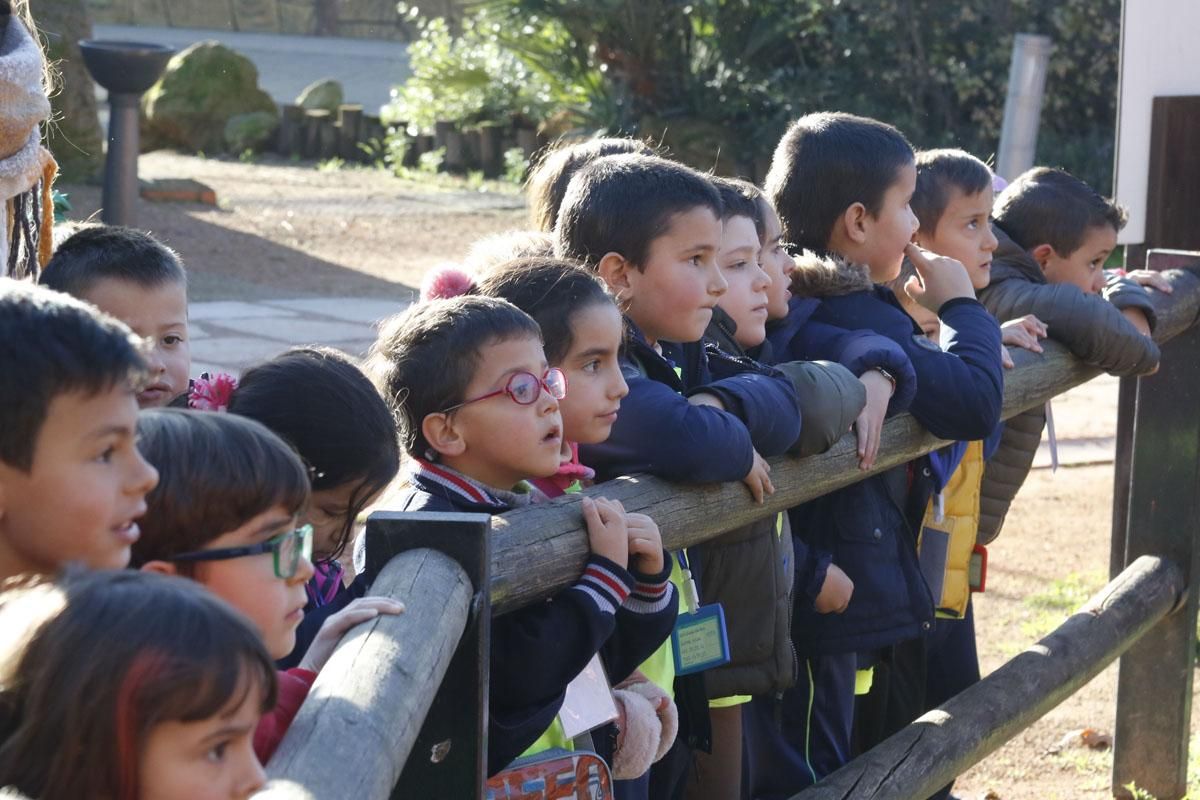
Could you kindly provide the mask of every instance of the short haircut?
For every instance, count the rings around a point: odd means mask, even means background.
[[[38,437],[54,397],[76,392],[91,396],[122,386],[139,387],[147,375],[142,342],[122,323],[84,303],[60,293],[15,280],[0,278],[0,406],[3,410],[3,421],[0,425],[0,461],[27,472],[32,466]]]
[[[739,179],[715,176],[710,179],[716,187],[721,197],[723,207],[722,221],[726,221],[735,216],[743,216],[752,220],[760,241],[765,237],[765,223],[764,210],[761,204],[766,202],[760,189],[749,182]]]
[[[471,245],[462,266],[469,272],[481,272],[503,263],[522,258],[552,257],[554,253],[554,239],[551,233],[543,231],[510,230],[481,238]]]
[[[89,224],[82,226],[60,243],[38,279],[41,284],[77,297],[84,297],[98,282],[108,279],[128,282],[144,288],[155,288],[172,282],[186,286],[186,273],[177,253],[148,233],[130,227]]]
[[[993,219],[1022,248],[1029,250],[1047,243],[1061,256],[1067,257],[1081,246],[1088,230],[1107,225],[1120,232],[1129,217],[1125,208],[1102,196],[1085,183],[1062,170],[1043,167],[1038,167],[1025,172],[1010,183],[995,200],[993,207]]]
[[[568,186],[575,173],[583,166],[601,157],[623,154],[656,155],[655,149],[641,140],[619,137],[601,137],[579,142],[560,144],[552,149],[548,150],[531,173],[526,185],[526,192],[530,207],[532,224],[539,230],[549,232],[554,230],[561,205]]]
[[[765,191],[779,215],[785,239],[798,251],[827,252],[835,222],[853,203],[861,203],[872,217],[880,213],[886,192],[895,183],[899,170],[914,162],[912,146],[896,128],[876,120],[843,113],[822,112],[807,115],[793,122],[778,144],[764,185]]]
[[[542,340],[536,321],[509,302],[494,298],[469,295],[422,302],[385,321],[367,359],[367,372],[372,376],[395,416],[404,450],[413,457],[432,458],[431,449],[421,430],[424,418],[461,402],[478,366],[482,349],[492,343],[528,337]]]
[[[17,646],[4,653],[0,673],[0,782],[31,798],[140,797],[139,768],[151,731],[164,722],[198,722],[232,711],[252,697],[259,715],[269,712],[276,703],[276,671],[260,635],[241,614],[199,584],[180,578],[130,570],[73,574],[59,580],[5,591],[0,618],[9,637],[16,631]]]
[[[228,412],[257,420],[293,447],[309,469],[313,491],[322,491],[354,483],[345,524],[330,556],[335,558],[349,541],[355,518],[370,498],[388,485],[399,471],[399,448],[392,414],[375,386],[349,357],[334,349],[322,347],[298,347],[245,371],[229,402]]]
[[[983,161],[961,149],[949,148],[918,152],[916,159],[917,180],[915,190],[910,205],[919,222],[919,230],[929,235],[933,235],[955,189],[968,198],[978,194],[992,185],[993,173]]]
[[[706,176],[684,165],[655,156],[621,155],[597,159],[577,172],[566,191],[555,232],[555,255],[579,261],[594,270],[606,253],[616,252],[640,269],[644,268],[652,242],[668,232],[673,215],[707,207],[719,220],[723,211],[719,192]]]
[[[573,345],[572,320],[576,313],[590,306],[601,304],[614,305],[614,301],[595,273],[574,262],[552,258],[529,258],[510,261],[478,276],[475,290],[482,296],[503,298],[531,316],[540,327],[548,362],[553,365],[560,364]]]
[[[131,565],[137,567],[154,560],[169,560],[175,555],[200,549],[213,540],[240,527],[253,518],[279,505],[295,516],[306,509],[310,488],[308,472],[298,455],[280,437],[256,421],[234,414],[176,409],[143,410],[138,421],[139,447],[144,458],[159,471],[159,483],[146,499],[148,510],[138,522],[142,534],[132,547]]]

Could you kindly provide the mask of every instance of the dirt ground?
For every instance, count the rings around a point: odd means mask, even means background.
[[[463,256],[471,242],[483,235],[525,225],[524,204],[515,190],[436,189],[399,180],[379,170],[351,169],[320,171],[309,165],[275,161],[254,164],[154,153],[141,158],[143,178],[194,178],[216,189],[218,208],[189,204],[141,203],[139,224],[155,232],[182,253],[190,271],[192,300],[345,295],[407,298],[428,267]],[[976,599],[978,638],[985,675],[1048,632],[1106,582],[1111,522],[1112,465],[1034,471],[1017,499],[1002,536],[990,549],[988,591]],[[1058,746],[1065,734],[1085,728],[1111,733],[1115,717],[1115,666],[960,779],[955,794],[967,800],[1043,800],[1110,797],[1111,752]],[[1116,385],[1094,382],[1054,402],[1060,439],[1112,436],[1115,420],[1098,397],[1110,396]],[[76,219],[88,216],[99,204],[97,187],[67,186]],[[1193,713],[1193,733],[1200,717]]]
[[[428,267],[464,256],[470,243],[485,235],[524,225],[526,218],[524,203],[516,188],[490,182],[488,192],[461,187],[437,188],[398,179],[382,170],[355,167],[327,170],[268,156],[255,163],[154,152],[140,157],[139,177],[146,180],[172,178],[196,180],[216,190],[218,207],[189,203],[138,202],[138,222],[180,252],[189,271],[192,301],[323,296],[347,296],[407,299]],[[87,219],[101,206],[98,186],[62,185],[72,205],[71,219]]]

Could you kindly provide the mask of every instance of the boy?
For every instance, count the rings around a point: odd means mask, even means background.
[[[132,228],[87,224],[61,243],[38,279],[41,284],[84,300],[124,322],[150,343],[147,353],[149,378],[137,397],[141,408],[163,407],[188,390],[191,363],[188,330],[186,274],[177,254],[147,233]]]
[[[400,422],[401,441],[411,460],[407,487],[396,499],[400,511],[501,513],[532,501],[528,478],[553,476],[559,469],[563,428],[558,403],[567,390],[561,371],[548,369],[539,328],[532,318],[506,301],[486,297],[464,296],[421,303],[385,323],[367,364]],[[493,775],[547,734],[561,706],[568,685],[599,651],[613,683],[623,681],[672,632],[677,602],[667,579],[669,571],[656,526],[646,516],[625,514],[619,503],[585,497],[582,503],[592,553],[578,582],[547,601],[494,619],[492,630],[488,773]]]
[[[703,176],[688,167],[653,156],[625,155],[599,158],[577,171],[564,196],[555,231],[556,254],[581,261],[599,274],[624,311],[629,334],[621,368],[629,388],[608,442],[581,448],[581,462],[596,470],[597,481],[642,472],[681,482],[744,481],[757,501],[773,491],[763,456],[783,453],[796,442],[801,424],[792,383],[776,370],[705,347],[701,339],[727,286],[716,260],[722,241],[722,203],[716,188]],[[701,673],[675,681],[675,664],[668,651],[662,651],[641,670],[658,685],[676,692],[682,728],[674,748],[651,772],[649,791],[651,797],[675,797],[690,759],[689,747],[711,750],[707,698]],[[673,569],[673,580],[681,583],[683,565]],[[676,557],[686,563],[687,553]]]
[[[146,509],[144,497],[157,483],[157,473],[139,454],[134,440],[138,412],[135,395],[145,368],[140,344],[125,325],[59,292],[0,278],[0,434],[0,580],[24,574],[52,575],[69,563],[80,562],[93,569],[119,569],[129,563],[130,547],[139,537],[137,521]]]
[[[1066,345],[1081,360],[1117,376],[1146,375],[1156,369],[1161,353],[1149,335],[1154,327],[1153,307],[1146,291],[1133,280],[1105,276],[1103,267],[1127,218],[1125,211],[1064,171],[1037,167],[1016,178],[996,199],[993,210],[994,232],[999,243],[994,258],[990,285],[979,293],[980,300],[1000,320],[1032,314],[1044,322],[1050,336]],[[987,464],[983,481],[979,541],[985,545],[998,535],[1008,508],[1028,473],[1046,421],[1045,408],[1033,408],[1006,421],[999,449]],[[1130,276],[1156,286],[1155,276],[1140,273]]]
[[[880,122],[847,114],[811,114],[794,122],[777,146],[765,187],[781,219],[785,240],[821,255],[799,259],[792,280],[793,295],[819,300],[807,323],[849,330],[871,329],[905,350],[917,379],[910,412],[935,435],[947,439],[982,439],[997,425],[1003,398],[999,327],[976,300],[966,272],[959,262],[927,254],[910,243],[918,225],[909,205],[917,180],[913,151],[899,131]],[[792,510],[793,531],[832,556],[854,583],[855,592],[842,615],[820,615],[798,604],[792,633],[806,662],[799,687],[783,699],[785,719],[794,720],[774,737],[764,723],[760,757],[776,765],[760,772],[754,797],[786,797],[841,766],[849,758],[857,664],[890,666],[890,677],[875,670],[876,689],[886,690],[884,733],[910,721],[921,711],[921,692],[904,684],[923,682],[924,655],[909,662],[903,643],[920,641],[933,628],[934,608],[916,559],[916,536],[931,489],[931,471],[923,458],[873,477]],[[908,292],[957,331],[946,353],[931,345],[883,284],[896,278],[906,251],[922,280],[909,283]]]

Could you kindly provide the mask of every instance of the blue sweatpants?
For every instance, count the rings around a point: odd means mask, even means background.
[[[839,768],[849,760],[857,659],[854,653],[801,658],[797,685],[780,696],[758,696],[743,706],[743,797],[752,800],[785,800]]]

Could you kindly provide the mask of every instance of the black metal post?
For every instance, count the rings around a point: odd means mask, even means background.
[[[137,163],[140,145],[139,122],[139,94],[109,92],[110,112],[107,151],[102,200],[102,220],[109,225],[133,225],[136,221],[136,205],[138,194],[138,182]]]
[[[1160,371],[1155,375],[1141,378],[1137,393],[1125,561],[1129,562],[1146,553],[1168,559],[1179,567],[1189,590],[1183,608],[1164,619],[1120,659],[1112,786],[1116,797],[1130,797],[1129,783],[1161,800],[1176,800],[1187,794],[1187,768],[1198,599],[1193,583],[1200,572],[1196,540],[1200,519],[1200,373],[1194,365],[1200,352],[1200,329],[1193,328],[1163,345]]]
[[[366,575],[376,575],[393,555],[417,548],[428,548],[448,554],[462,566],[475,588],[472,613],[392,796],[396,798],[481,798],[486,778],[486,726],[488,702],[491,606],[490,601],[490,516],[482,514],[450,514],[377,512],[368,518],[366,533]]]

